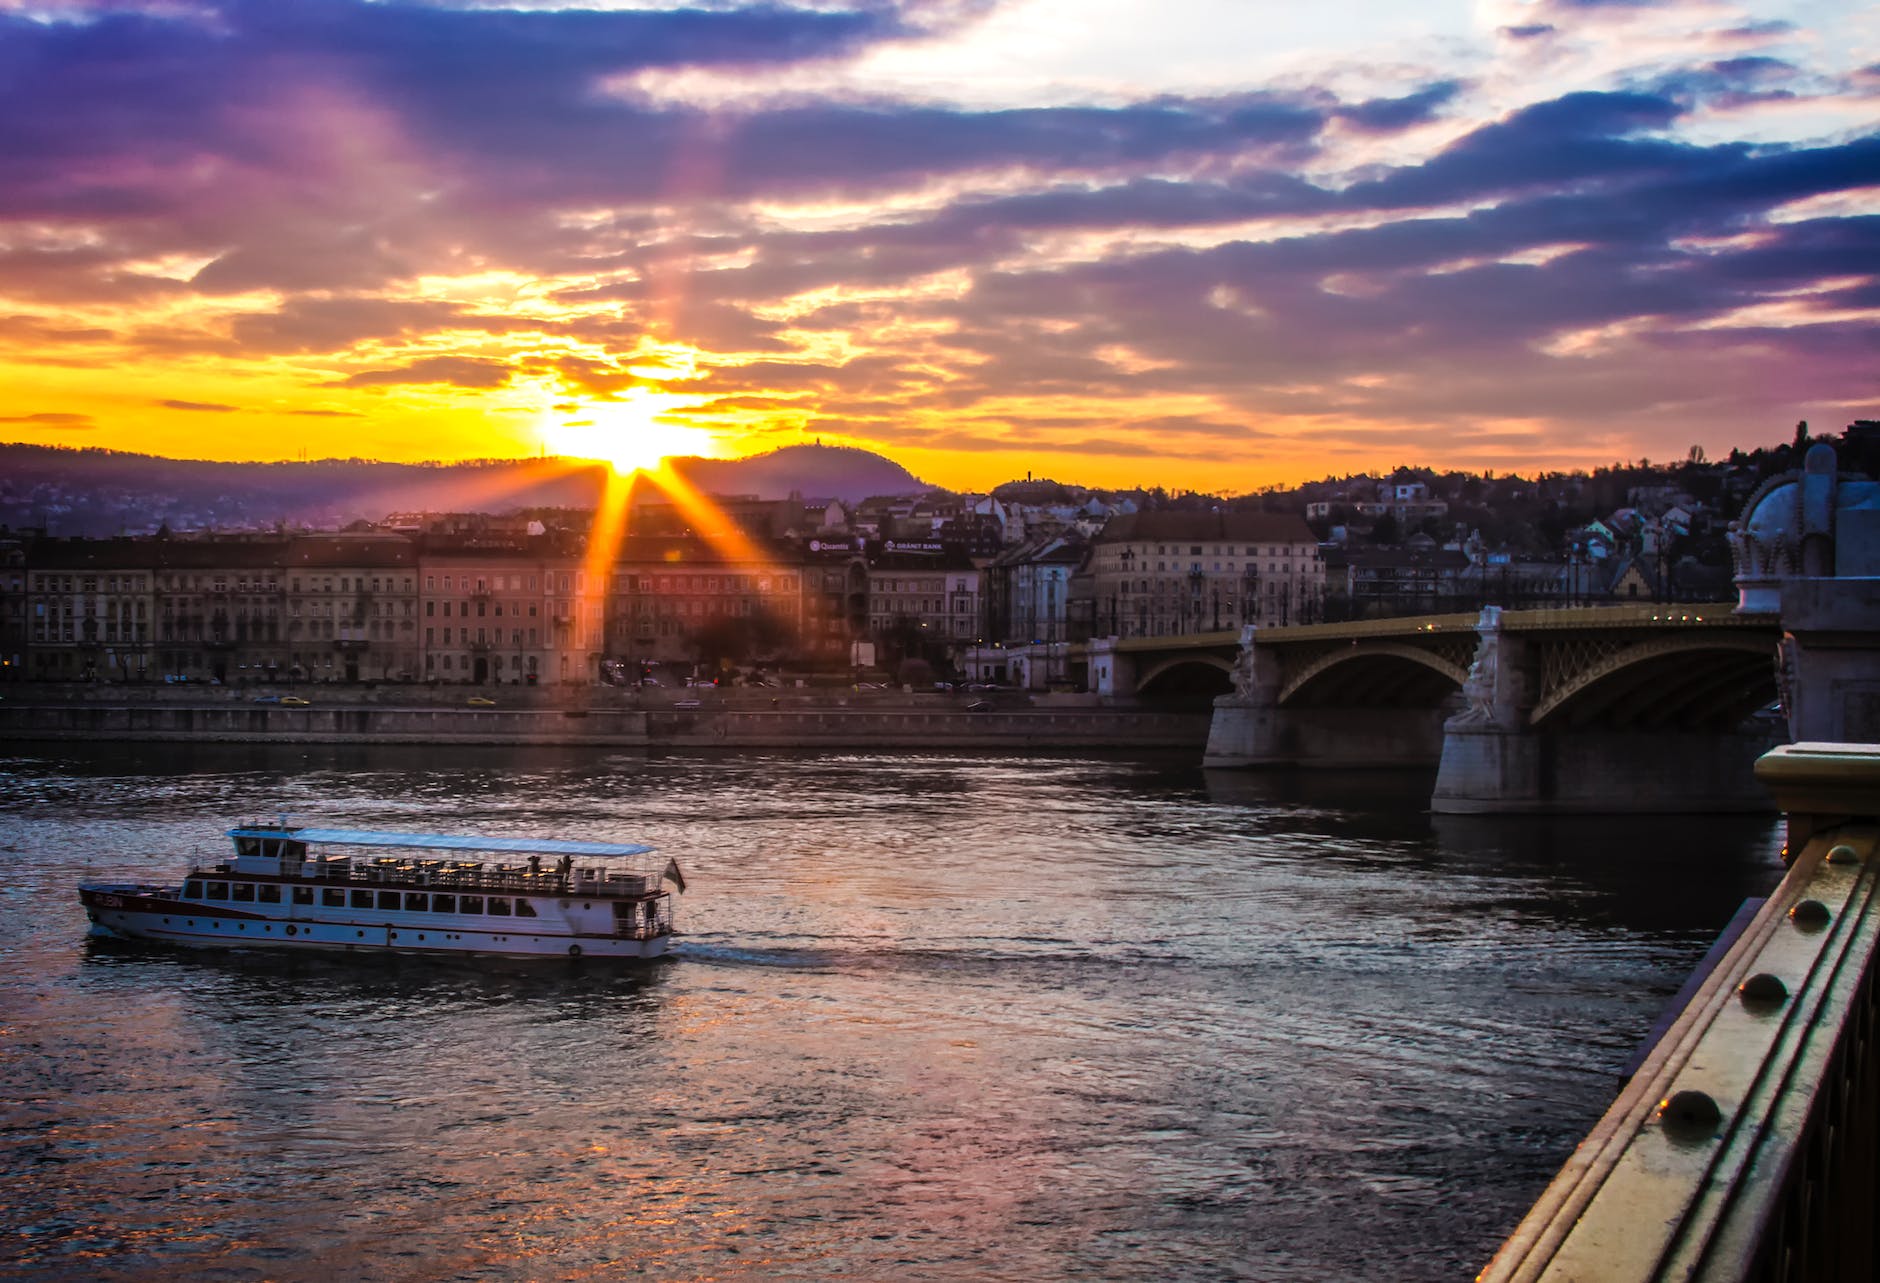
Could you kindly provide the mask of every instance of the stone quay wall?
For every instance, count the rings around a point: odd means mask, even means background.
[[[1028,697],[997,694],[984,698],[898,693],[700,692],[696,707],[679,707],[688,691],[643,695],[607,690],[502,691],[494,706],[469,706],[461,688],[447,695],[404,686],[338,693],[328,687],[306,692],[307,706],[252,703],[252,692],[96,687],[66,698],[13,685],[0,696],[0,741],[172,742],[176,741],[386,744],[590,745],[609,747],[696,747],[925,749],[930,748],[1163,748],[1200,751],[1208,738],[1209,712],[1112,705],[1090,696]],[[112,698],[130,689],[142,698]]]

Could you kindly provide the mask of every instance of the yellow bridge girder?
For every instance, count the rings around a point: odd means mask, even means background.
[[[1768,677],[1769,697],[1774,698],[1774,639],[1755,635],[1707,632],[1701,634],[1683,633],[1608,644],[1603,650],[1576,655],[1577,664],[1543,663],[1543,673],[1553,667],[1552,680],[1544,679],[1540,698],[1529,718],[1536,726],[1556,717],[1630,671],[1639,679],[1615,694],[1642,708],[1666,705],[1706,693],[1721,698],[1732,688],[1751,682],[1760,673]],[[1680,658],[1691,661],[1679,671],[1659,675],[1664,666],[1657,661]]]

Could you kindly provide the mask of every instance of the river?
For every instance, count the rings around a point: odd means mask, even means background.
[[[0,1277],[55,1280],[653,1279],[1398,1280],[1472,1277],[1613,1095],[1617,1070],[1744,897],[1766,893],[1781,875],[1777,821],[1736,817],[1544,820],[1430,817],[1427,777],[1218,774],[1170,757],[954,754],[629,755],[579,750],[76,745],[20,748],[0,762]],[[500,971],[397,959],[289,960],[90,940],[72,888],[86,875],[171,880],[190,855],[221,859],[222,828],[284,812],[304,823],[650,841],[683,863],[680,956],[614,971],[561,961]]]

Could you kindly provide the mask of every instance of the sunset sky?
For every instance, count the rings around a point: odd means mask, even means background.
[[[447,459],[563,453],[637,461],[664,453],[744,454],[814,439],[881,450],[932,482],[977,489],[1023,474],[1228,491],[1403,463],[1511,470],[1578,467],[1777,442],[1803,417],[1824,431],[1880,414],[1880,10],[1867,3],[1608,0],[821,0],[817,3],[565,6],[282,0],[0,1],[0,440],[99,446],[186,457]]]

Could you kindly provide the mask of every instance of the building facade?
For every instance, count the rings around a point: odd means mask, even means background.
[[[799,646],[805,614],[805,572],[801,554],[787,545],[743,539],[722,544],[680,534],[668,537],[634,535],[623,539],[610,575],[606,613],[606,650],[608,658],[621,661],[694,662],[718,657],[711,653],[741,647],[749,657],[760,659],[794,653]]]
[[[428,681],[509,684],[572,680],[590,670],[588,654],[598,643],[577,625],[584,613],[578,599],[587,582],[578,552],[560,547],[542,535],[480,533],[472,536],[434,535],[423,539],[419,559],[418,625],[424,678]]]
[[[418,554],[414,540],[394,532],[354,532],[298,536],[288,543],[278,577],[285,582],[270,590],[277,599],[284,595],[284,630],[273,618],[279,608],[271,604],[266,626],[273,666],[291,679],[346,681],[410,681],[422,672],[422,654],[417,630]]]
[[[867,602],[869,633],[887,657],[919,657],[950,662],[984,637],[983,573],[961,547],[934,541],[887,541],[870,557],[867,572]]]
[[[1314,621],[1320,616],[1324,592],[1324,569],[1317,540],[1303,519],[1293,514],[1154,511],[1117,515],[1093,541],[1089,568],[1095,634],[1123,637],[1163,636]]]

